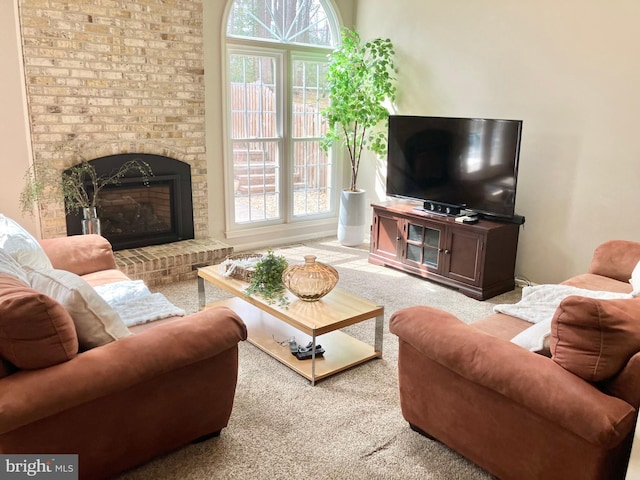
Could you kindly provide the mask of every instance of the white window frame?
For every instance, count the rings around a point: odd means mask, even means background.
[[[342,169],[335,151],[331,150],[331,188],[330,211],[297,217],[293,216],[293,171],[291,157],[294,141],[291,134],[293,81],[292,61],[296,60],[305,61],[326,61],[326,55],[331,51],[330,47],[310,47],[294,44],[284,44],[273,42],[249,39],[229,38],[226,34],[229,13],[233,0],[229,0],[222,26],[222,47],[224,62],[222,81],[224,104],[223,118],[224,142],[223,147],[224,159],[225,210],[226,237],[230,239],[246,239],[254,243],[257,236],[276,234],[283,237],[296,236],[300,239],[301,232],[321,228],[325,226],[335,229],[335,224],[337,217]],[[242,223],[235,223],[235,199],[233,169],[232,141],[229,122],[231,118],[230,71],[230,59],[233,54],[250,55],[266,55],[276,57],[277,93],[276,137],[282,162],[279,172],[280,191],[279,218],[270,220]],[[334,29],[339,32],[339,24],[335,7],[331,2],[320,0]]]

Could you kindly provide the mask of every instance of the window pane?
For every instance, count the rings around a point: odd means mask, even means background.
[[[331,208],[331,166],[325,154],[320,148],[318,141],[299,141],[294,143],[294,158],[293,177],[294,205],[293,212],[294,216],[298,216],[328,212]]]
[[[293,166],[294,216],[299,216],[329,212],[331,208],[331,159],[320,149],[319,140],[326,130],[326,122],[321,113],[328,101],[325,95],[326,73],[326,62],[303,60],[293,60],[292,110]]]
[[[436,229],[426,228],[425,231],[425,244],[429,246],[438,248],[440,243],[440,230]]]
[[[322,46],[330,46],[334,45],[326,12],[319,0],[287,0],[283,1],[265,0],[235,0],[231,10],[227,30],[229,36],[249,38],[257,38],[285,43],[289,43]]]
[[[280,217],[279,193],[280,195],[279,177],[280,163],[277,142],[247,141],[249,142],[233,142],[233,164],[235,219],[236,223],[243,223],[276,219]]]
[[[324,135],[326,128],[326,122],[321,113],[328,105],[329,100],[325,93],[326,85],[326,62],[305,61],[295,60],[293,64],[293,94],[292,129],[294,138],[309,137],[319,138]]]
[[[423,263],[429,267],[436,268],[438,267],[438,249],[428,248],[425,247],[424,252],[424,258]]]
[[[420,226],[415,224],[409,224],[408,236],[408,240],[414,242],[418,242],[422,243],[423,239],[422,237],[424,228]]]
[[[276,97],[275,74],[275,60],[271,57],[233,54],[230,58],[231,78],[231,137],[237,139],[275,137],[276,133],[276,113],[275,109]]]
[[[407,245],[407,254],[406,256],[408,261],[412,261],[418,263],[420,263],[421,250],[421,247],[416,245],[408,244]]]

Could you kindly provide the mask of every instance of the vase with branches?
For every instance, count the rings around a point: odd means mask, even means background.
[[[92,164],[84,157],[76,152],[81,160],[75,165],[62,172],[43,161],[36,161],[28,170],[25,175],[25,184],[20,196],[20,205],[23,213],[33,213],[34,206],[38,203],[44,203],[64,201],[65,210],[66,214],[81,212],[85,218],[97,218],[97,210],[101,193],[106,186],[119,184],[124,177],[131,172],[137,172],[146,185],[153,174],[151,167],[147,162],[139,159],[129,160],[117,168],[105,175],[100,175]],[[88,223],[91,233],[99,233],[99,222]],[[59,149],[66,149],[69,147],[63,146]]]

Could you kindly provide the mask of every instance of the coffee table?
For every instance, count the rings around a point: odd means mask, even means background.
[[[221,305],[229,307],[241,317],[247,326],[249,342],[309,380],[313,386],[319,380],[367,361],[382,356],[384,308],[364,299],[337,288],[318,301],[306,303],[287,291],[290,303],[288,308],[268,303],[260,297],[247,296],[243,293],[249,283],[221,275],[218,264],[198,269],[199,308]],[[374,342],[372,346],[349,335],[339,329],[375,318]],[[233,298],[207,304],[205,294],[205,280],[232,294]],[[314,354],[311,359],[299,360],[292,354],[287,341],[293,337],[297,343],[306,346],[308,342],[312,342]],[[315,358],[315,345],[320,344],[325,350],[324,356]]]

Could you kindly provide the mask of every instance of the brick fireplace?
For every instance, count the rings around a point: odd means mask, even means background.
[[[190,165],[194,236],[199,239],[207,235],[208,229],[204,104],[204,72],[202,18],[202,0],[173,0],[169,2],[152,2],[145,0],[93,0],[89,2],[53,2],[41,0],[19,0],[19,14],[22,39],[32,148],[35,161],[44,162],[61,172],[82,160],[122,154],[147,154],[168,157]],[[41,205],[42,237],[47,238],[67,234],[67,225],[62,198],[58,204]]]
[[[191,168],[193,240],[181,240],[169,244],[127,248],[116,252],[117,266],[132,278],[141,278],[149,284],[165,283],[193,277],[198,266],[218,262],[233,251],[227,244],[208,238],[207,169],[205,150],[203,16],[202,0],[92,0],[88,2],[54,2],[47,0],[19,0],[19,16],[25,67],[25,79],[33,155],[36,162],[44,162],[60,173],[81,161],[128,154],[163,156],[186,164]],[[67,235],[67,225],[64,206],[61,198],[59,203],[40,205],[42,236],[47,238]],[[152,193],[162,198],[164,187],[158,186]],[[111,201],[121,201],[119,193]],[[135,196],[148,194],[140,191]]]

